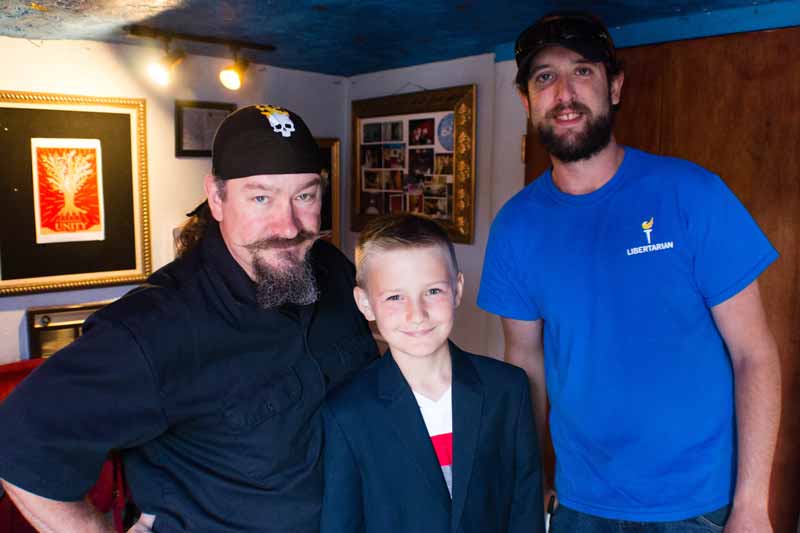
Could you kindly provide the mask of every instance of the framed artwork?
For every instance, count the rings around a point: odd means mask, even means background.
[[[323,183],[323,190],[320,228],[322,237],[338,247],[340,243],[340,201],[339,197],[340,181],[340,140],[335,138],[317,138],[316,141],[319,147],[323,167],[320,172]]]
[[[0,296],[46,291],[142,282],[151,271],[150,236],[148,212],[147,159],[145,125],[146,111],[144,99],[107,98],[20,92],[0,91],[0,153],[3,159],[3,171],[0,175],[0,208],[4,222],[0,227]]]
[[[354,101],[352,105],[353,157],[353,195],[351,219],[351,229],[358,232],[371,217],[393,213],[406,212],[417,213],[435,219],[447,229],[453,242],[472,243],[474,239],[475,137],[476,85],[456,87]]]
[[[229,114],[236,110],[236,104],[230,103],[221,103],[187,100],[175,100],[175,157],[210,157],[215,133],[218,126]]]

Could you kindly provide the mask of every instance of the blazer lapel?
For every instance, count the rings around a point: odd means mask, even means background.
[[[452,366],[453,436],[453,493],[452,531],[457,531],[465,505],[482,423],[483,393],[480,380],[474,367],[466,355],[455,344],[450,343]]]
[[[448,489],[426,427],[414,395],[389,351],[381,359],[381,367],[378,376],[378,395],[387,405],[387,423],[392,426],[404,451],[419,468],[420,474],[429,487],[436,500],[440,502],[448,513],[451,508],[451,501]]]

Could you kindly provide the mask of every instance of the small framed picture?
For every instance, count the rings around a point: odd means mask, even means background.
[[[215,132],[220,123],[231,113],[236,110],[236,104],[185,100],[175,100],[175,157],[210,157]]]

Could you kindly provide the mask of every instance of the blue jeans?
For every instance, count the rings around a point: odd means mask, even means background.
[[[711,512],[685,520],[666,522],[640,522],[624,520],[608,519],[582,513],[566,507],[560,504],[551,516],[550,533],[717,533],[722,532],[730,511],[730,506],[726,506]]]

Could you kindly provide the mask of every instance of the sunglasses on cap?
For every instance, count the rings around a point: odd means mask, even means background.
[[[554,45],[562,46],[579,53],[587,59],[591,61],[614,63],[616,61],[613,41],[609,33],[601,21],[588,13],[556,13],[544,17],[527,29],[520,35],[515,44],[515,59],[518,66],[530,55],[547,46]]]

